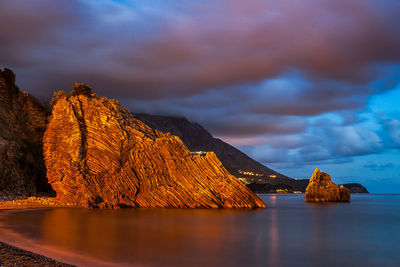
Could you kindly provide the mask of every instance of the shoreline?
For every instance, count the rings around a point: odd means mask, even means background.
[[[62,202],[55,197],[43,197],[32,196],[28,197],[21,197],[17,198],[7,197],[9,198],[0,197],[0,210],[17,210],[30,209],[53,208],[82,208],[82,207],[74,204]],[[286,192],[266,193],[268,192],[254,192],[255,194],[266,195],[299,195],[304,194],[304,192],[298,193]],[[355,192],[351,195],[399,195],[399,193],[387,193],[383,194],[367,193],[355,193]]]
[[[78,206],[68,203],[60,202],[57,198],[53,197],[38,197],[32,196],[30,197],[23,198],[17,199],[13,199],[1,200],[0,203],[0,210],[23,209],[27,209],[48,208],[59,208],[72,207],[76,207]]]
[[[70,260],[75,257],[66,256],[62,253],[53,252],[45,248],[42,248],[36,244],[22,238],[17,234],[8,231],[2,228],[0,223],[0,232],[2,235],[0,241],[0,266],[46,266],[69,267],[80,266],[63,262],[63,260]],[[31,209],[56,208],[73,208],[77,206],[67,203],[63,203],[59,201],[54,197],[28,197],[11,200],[2,198],[0,201],[0,216],[2,212],[30,210]],[[95,266],[95,262],[83,260],[76,263],[81,263]]]
[[[64,267],[79,266],[114,267],[124,266],[123,264],[116,262],[110,262],[98,259],[79,253],[67,250],[47,244],[44,244],[39,241],[27,237],[4,227],[0,220],[0,266],[55,266]],[[4,213],[14,212],[10,210],[3,210]],[[19,212],[24,210],[20,209],[14,211]]]
[[[46,266],[69,267],[73,267],[77,265],[72,265],[61,262],[45,256],[28,251],[8,244],[0,241],[0,265],[3,266]]]

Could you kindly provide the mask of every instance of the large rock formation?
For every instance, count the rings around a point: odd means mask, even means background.
[[[124,207],[206,208],[249,208],[266,207],[262,201],[237,179],[228,173],[214,153],[210,152],[203,155],[193,155],[177,136],[162,133],[149,127],[136,118],[116,101],[96,96],[85,85],[76,85],[72,93],[68,97],[60,94],[54,104],[51,118],[44,136],[44,154],[47,170],[47,176],[59,199],[63,201],[88,207],[113,208]]]
[[[305,196],[305,202],[348,202],[350,199],[350,190],[344,187],[343,185],[339,186],[333,183],[329,174],[322,172],[317,168],[316,168],[312,176],[306,189]]]
[[[42,139],[46,126],[49,110],[40,102],[26,92],[21,92],[15,84],[15,74],[9,69],[0,70],[0,196],[11,198],[18,196],[25,196],[34,194],[38,192],[49,192],[51,189],[47,184],[45,172],[45,167],[42,152]]]

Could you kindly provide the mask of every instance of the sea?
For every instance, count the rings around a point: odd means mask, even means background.
[[[63,261],[81,266],[341,266],[400,266],[400,195],[352,194],[350,203],[338,203],[320,204],[304,203],[304,194],[259,194],[267,205],[266,209],[247,210],[243,209],[132,209],[108,210],[69,208],[59,208],[32,210],[14,210],[0,211],[0,241]]]

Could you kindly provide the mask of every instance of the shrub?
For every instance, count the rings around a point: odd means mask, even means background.
[[[50,105],[53,106],[57,103],[58,100],[67,96],[67,95],[64,90],[61,90],[57,91],[53,93],[53,97],[50,102]]]
[[[75,82],[75,84],[72,88],[72,90],[69,95],[70,96],[77,96],[79,95],[92,96],[93,93],[91,88],[85,84],[83,83],[79,83]]]

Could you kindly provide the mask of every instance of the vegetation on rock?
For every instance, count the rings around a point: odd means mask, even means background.
[[[92,88],[87,85],[83,83],[81,83],[75,82],[75,84],[72,88],[71,92],[68,95],[64,90],[60,90],[53,93],[53,97],[50,102],[50,105],[53,106],[56,104],[59,99],[68,98],[74,96],[83,95],[89,97],[93,97],[97,96],[93,93]]]

